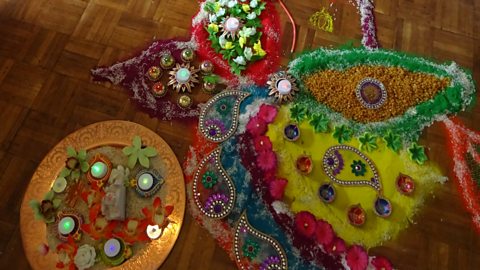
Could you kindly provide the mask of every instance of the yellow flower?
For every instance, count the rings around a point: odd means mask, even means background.
[[[254,47],[255,53],[255,54],[260,56],[261,57],[265,56],[266,55],[266,51],[264,50],[263,49],[261,45],[261,41],[259,39],[258,42],[254,44],[253,49]]]
[[[216,2],[218,3],[215,3],[214,11],[217,12],[219,11],[221,7],[220,3]]]
[[[242,49],[246,43],[247,40],[246,37],[240,37],[239,40],[239,44]]]
[[[225,49],[229,50],[234,48],[234,46],[232,42],[229,41],[225,43]]]
[[[219,26],[217,24],[213,23],[211,23],[210,25],[209,23],[208,29],[213,30],[213,32],[217,33],[219,30]]]
[[[243,11],[246,12],[250,11],[250,6],[247,4],[243,4],[242,7]]]
[[[132,187],[136,187],[137,183],[137,180],[136,179],[132,179],[129,181],[129,185]]]

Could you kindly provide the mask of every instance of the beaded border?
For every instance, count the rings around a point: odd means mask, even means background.
[[[369,109],[377,109],[384,105],[386,101],[388,96],[387,92],[383,83],[376,79],[372,78],[364,78],[357,85],[355,93],[357,98],[362,105],[363,106]],[[363,99],[362,94],[361,92],[363,87],[366,83],[369,83],[377,85],[380,89],[382,95],[380,99],[377,103],[373,104],[368,103]]]
[[[354,147],[346,145],[337,145],[329,148],[325,153],[323,159],[323,168],[326,175],[334,182],[340,185],[355,186],[369,186],[380,192],[382,189],[380,182],[380,178],[376,168],[374,164],[371,159],[364,155],[361,151]],[[333,174],[331,169],[326,160],[331,157],[334,158],[335,150],[344,150],[351,151],[355,153],[365,160],[374,173],[373,181],[364,180],[360,181],[352,180],[348,180],[346,181],[337,179]]]
[[[287,270],[288,266],[287,257],[285,252],[281,245],[273,238],[253,228],[253,226],[249,223],[245,210],[239,219],[235,229],[234,246],[234,251],[237,264],[241,270],[246,269],[241,262],[240,249],[239,244],[240,246],[240,231],[242,228],[246,228],[247,232],[260,239],[269,243],[277,252],[280,259],[280,266],[279,270]]]
[[[200,163],[195,173],[192,186],[193,186],[193,195],[195,204],[204,215],[210,218],[219,219],[223,218],[230,214],[233,209],[236,198],[236,190],[235,186],[223,167],[220,161],[220,157],[222,149],[220,146],[206,156]],[[205,210],[199,198],[200,194],[198,191],[198,185],[201,178],[200,173],[206,165],[211,159],[214,159],[215,166],[220,173],[227,185],[229,191],[228,198],[228,204],[223,208],[221,213],[217,214],[213,214]]]
[[[219,143],[223,142],[227,140],[232,136],[233,136],[238,126],[239,113],[240,109],[240,105],[243,100],[251,94],[243,91],[235,90],[230,90],[219,93],[209,100],[201,110],[199,118],[199,129],[201,133],[207,140],[215,143]],[[205,124],[206,120],[206,115],[209,110],[215,102],[222,98],[226,97],[229,96],[236,96],[237,98],[233,107],[233,115],[232,124],[230,128],[226,133],[219,137],[217,136],[211,136],[208,131],[209,131],[210,127]]]

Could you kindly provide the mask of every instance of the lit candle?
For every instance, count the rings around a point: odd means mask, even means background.
[[[104,245],[104,252],[106,255],[106,256],[111,258],[117,256],[120,252],[121,248],[121,244],[120,241],[114,238],[110,238]]]
[[[181,68],[177,71],[176,75],[176,79],[178,82],[183,84],[188,82],[190,79],[191,74],[189,70],[186,68]]]
[[[55,181],[52,188],[55,193],[62,193],[65,189],[67,185],[67,182],[65,178],[64,177],[60,177],[55,180]]]
[[[73,218],[71,217],[63,217],[58,224],[58,231],[63,235],[67,235],[71,233],[74,230],[75,226],[75,222]]]
[[[91,174],[94,178],[99,179],[103,178],[107,173],[107,166],[105,163],[101,162],[97,162],[93,164],[91,168]]]
[[[147,227],[147,234],[150,239],[154,240],[159,238],[161,234],[162,231],[160,229],[158,225],[153,225],[155,226],[149,225]]]
[[[232,17],[228,19],[227,20],[225,26],[226,26],[226,30],[230,32],[234,32],[238,30],[240,22],[239,21],[237,18]]]
[[[145,173],[140,176],[137,182],[140,189],[144,191],[147,191],[151,189],[153,185],[153,178],[151,174]]]
[[[278,92],[282,95],[286,95],[290,93],[292,88],[291,82],[290,81],[285,79],[282,79],[277,82],[277,88]]]

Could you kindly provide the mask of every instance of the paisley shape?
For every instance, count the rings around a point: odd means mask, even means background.
[[[279,243],[273,238],[255,229],[249,222],[245,211],[240,218],[235,229],[234,248],[234,252],[237,265],[240,269],[252,269],[256,268],[260,265],[259,269],[266,270],[272,269],[285,270],[287,269],[287,257],[285,252]]]
[[[163,185],[164,181],[163,177],[160,175],[158,171],[154,169],[150,170],[142,169],[142,170],[138,172],[135,178],[136,178],[137,182],[135,189],[138,195],[139,195],[146,198],[155,195],[161,187]],[[149,181],[149,180],[151,180],[151,185]],[[141,181],[146,181],[146,183],[145,183]],[[148,178],[145,180],[143,179]]]
[[[233,90],[219,93],[207,102],[205,106],[201,109],[199,125],[199,129],[202,135],[208,140],[212,142],[219,143],[225,141],[235,134],[238,126],[239,110],[243,100],[250,95],[249,93],[240,91]]]
[[[221,148],[219,147],[206,156],[200,163],[195,173],[193,181],[193,190],[194,202],[203,214],[210,218],[219,219],[226,217],[233,209],[236,197],[236,189],[232,181],[223,167],[221,163],[220,154],[221,156]],[[202,182],[203,178],[206,173],[212,177],[216,178],[216,182],[211,186],[205,187]]]
[[[326,175],[334,182],[340,185],[355,186],[369,186],[380,192],[382,188],[380,181],[380,177],[374,163],[365,155],[361,151],[354,147],[346,145],[337,145],[329,148],[323,156],[323,168]],[[350,167],[352,168],[351,174],[345,173],[343,152],[347,152],[347,154],[351,156],[351,151],[359,157],[354,158],[354,160]],[[367,169],[362,161],[362,160],[368,165]],[[340,177],[347,174],[346,178]],[[369,179],[365,177],[370,176]],[[362,159],[358,160],[358,158]]]

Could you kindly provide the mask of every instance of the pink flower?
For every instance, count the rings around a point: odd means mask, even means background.
[[[259,111],[258,116],[259,117],[267,123],[272,123],[274,120],[278,112],[278,110],[275,106],[264,104],[262,104]]]
[[[278,180],[271,181],[269,185],[269,190],[270,194],[274,200],[282,200],[284,195],[285,188],[288,183],[289,182],[285,179],[276,179]]]
[[[335,237],[331,243],[326,245],[325,247],[326,251],[332,254],[337,255],[338,255],[345,252],[346,250],[346,245],[343,239],[336,237]]]
[[[268,136],[259,136],[254,139],[254,143],[256,151],[259,152],[271,151],[272,149],[272,144]]]
[[[365,250],[361,246],[357,245],[352,245],[348,250],[346,256],[347,265],[349,266],[351,270],[364,270],[367,268],[368,264],[368,256]]]
[[[272,152],[272,151],[269,151],[265,152],[261,152],[257,157],[257,162],[259,167],[265,171],[275,170],[276,169],[277,161],[275,153]]]
[[[316,224],[316,232],[315,230],[316,238],[317,242],[325,246],[330,244],[334,241],[335,235],[332,226],[327,222],[323,220],[318,220]]]
[[[371,263],[372,263],[376,270],[392,270],[393,268],[391,263],[387,258],[378,256],[374,258]]]
[[[305,211],[301,211],[296,214],[295,219],[295,226],[297,231],[302,235],[309,238],[313,236],[315,232],[316,225],[316,221],[314,215],[309,212]]]
[[[247,124],[246,127],[247,132],[248,132],[255,137],[265,134],[267,130],[267,126],[266,122],[262,119],[256,116],[257,117],[252,117]]]

